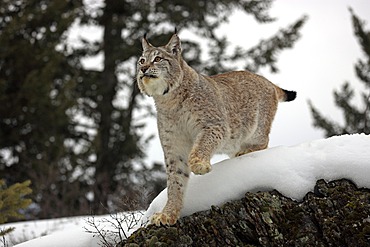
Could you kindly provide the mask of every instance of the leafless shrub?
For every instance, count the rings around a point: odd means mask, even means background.
[[[109,217],[98,219],[96,219],[96,216],[92,216],[87,219],[86,222],[89,227],[84,227],[85,231],[92,234],[100,238],[101,246],[108,247],[114,246],[128,237],[130,232],[139,228],[144,225],[141,221],[144,213],[141,211],[132,211],[134,212],[129,212],[110,214]]]

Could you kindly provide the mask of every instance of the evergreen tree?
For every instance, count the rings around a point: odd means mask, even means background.
[[[344,119],[344,125],[342,125],[326,118],[309,102],[309,104],[314,121],[314,126],[323,129],[327,138],[328,137],[335,135],[359,133],[363,133],[370,134],[370,32],[364,30],[364,22],[359,19],[355,14],[351,8],[350,10],[355,35],[365,56],[364,60],[359,59],[355,66],[355,71],[358,78],[365,86],[366,90],[361,95],[362,104],[353,103],[353,98],[356,94],[348,82],[344,83],[340,91],[334,91],[335,104],[338,106],[343,113]]]
[[[78,8],[83,4],[79,1],[67,1],[63,0],[51,1],[22,0],[18,1],[0,1],[0,148],[0,178],[4,179],[7,185],[30,179],[34,193],[31,198],[40,208],[39,212],[34,213],[39,217],[51,217],[66,214],[67,210],[73,211],[79,196],[79,191],[71,180],[71,175],[75,170],[74,161],[75,157],[65,145],[67,140],[80,138],[73,133],[75,127],[67,113],[76,104],[74,90],[77,79],[76,66],[70,62],[63,52],[62,40],[66,31],[78,14]],[[64,193],[66,189],[74,194],[68,203],[64,201],[69,193]]]

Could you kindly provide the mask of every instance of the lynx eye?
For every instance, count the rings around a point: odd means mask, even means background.
[[[142,57],[139,61],[140,64],[144,64],[145,63],[145,59],[143,58]]]
[[[154,62],[158,62],[162,60],[162,58],[158,56],[154,58]]]

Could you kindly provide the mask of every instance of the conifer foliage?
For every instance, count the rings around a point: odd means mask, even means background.
[[[18,219],[24,217],[24,215],[20,213],[20,210],[26,208],[30,205],[32,201],[24,196],[29,195],[32,191],[29,187],[31,183],[30,180],[25,181],[21,183],[17,183],[7,187],[4,180],[0,180],[0,224],[6,223],[11,219]],[[5,228],[0,230],[0,238],[14,229],[12,228]]]
[[[355,103],[354,102],[355,91],[351,86],[349,82],[345,82],[342,86],[340,91],[334,91],[334,97],[336,106],[338,106],[343,113],[344,120],[344,124],[340,124],[328,119],[320,113],[318,109],[314,107],[312,103],[309,104],[314,121],[314,126],[324,130],[326,137],[329,137],[335,135],[359,133],[363,133],[370,134],[370,31],[366,31],[364,28],[364,22],[356,16],[353,10],[349,9],[351,14],[354,31],[354,33],[364,54],[364,59],[359,59],[355,66],[355,73],[360,82],[364,84],[365,89],[360,96],[361,104]]]

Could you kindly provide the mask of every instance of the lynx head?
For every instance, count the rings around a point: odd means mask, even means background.
[[[150,96],[165,95],[177,87],[178,87],[183,78],[183,72],[181,66],[182,61],[180,40],[176,32],[165,46],[155,47],[149,43],[145,36],[143,37],[142,42],[143,52],[137,63],[137,80],[140,91]]]

